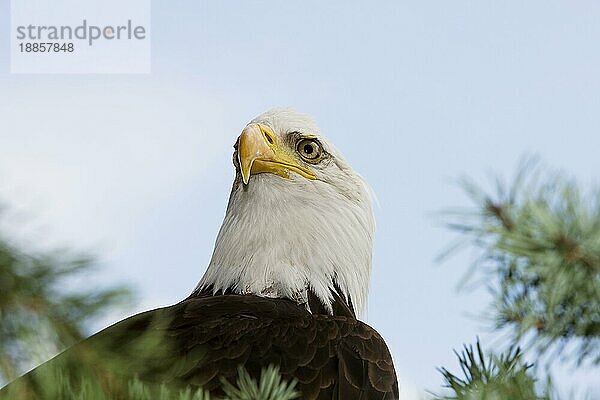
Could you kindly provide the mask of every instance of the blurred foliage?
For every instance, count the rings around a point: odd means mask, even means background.
[[[64,367],[48,369],[42,374],[37,374],[34,382],[29,381],[23,382],[17,381],[0,392],[0,400],[132,400],[287,400],[297,399],[300,395],[295,390],[296,380],[289,383],[281,379],[278,368],[270,366],[262,370],[259,381],[253,380],[244,368],[239,367],[237,383],[233,384],[224,379],[223,383],[224,397],[217,397],[200,388],[193,388],[189,386],[181,388],[163,383],[149,383],[136,378],[131,379],[118,386],[108,385],[105,376],[95,376],[88,371],[84,374],[77,372],[78,380],[74,381],[72,376],[75,370],[70,367]]]
[[[28,251],[0,236],[0,383],[14,379],[27,368],[31,367],[50,355],[57,353],[86,336],[86,324],[118,306],[123,305],[131,298],[131,291],[124,287],[99,288],[92,279],[96,265],[92,258],[73,255],[65,251],[43,252],[36,253]],[[73,283],[78,279],[84,282],[75,289]]]
[[[561,175],[542,171],[538,164],[530,162],[524,164],[510,188],[498,182],[496,195],[488,194],[470,180],[464,180],[463,186],[474,202],[474,209],[453,213],[455,220],[448,225],[480,250],[479,256],[474,264],[475,272],[483,274],[489,282],[493,282],[494,301],[491,307],[497,329],[509,328],[513,335],[513,344],[526,337],[543,353],[552,347],[560,354],[567,344],[575,346],[574,357],[576,362],[590,361],[594,364],[600,364],[600,191],[584,195],[575,182]]]
[[[529,373],[530,366],[522,360],[522,354],[519,348],[511,348],[505,354],[495,355],[485,355],[478,340],[475,348],[465,345],[461,353],[455,352],[459,362],[463,377],[459,377],[444,368],[439,369],[444,379],[444,386],[451,390],[453,394],[448,396],[440,395],[434,395],[434,400],[503,400],[507,399],[520,400],[551,400],[548,388],[545,393],[538,396],[536,392],[536,381]]]

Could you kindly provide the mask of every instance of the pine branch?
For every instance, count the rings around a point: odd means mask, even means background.
[[[28,400],[40,398],[47,400],[111,400],[115,399],[126,400],[276,400],[292,400],[299,397],[299,393],[295,389],[296,381],[287,382],[281,378],[278,367],[270,366],[262,370],[260,379],[257,383],[241,365],[238,369],[238,377],[235,384],[222,380],[222,390],[227,395],[223,398],[216,397],[201,388],[191,387],[180,388],[163,383],[149,383],[136,378],[129,380],[121,392],[120,386],[114,386],[108,390],[104,382],[106,377],[89,374],[81,375],[77,367],[63,366],[37,376],[35,382],[14,382],[7,388],[0,392],[0,400]],[[72,379],[75,375],[79,380]]]
[[[58,251],[41,253],[29,251],[0,235],[0,383],[16,378],[22,372],[36,363],[43,361],[86,336],[85,327],[88,323],[109,310],[128,302],[131,296],[130,290],[125,287],[98,288],[90,285],[81,285],[81,290],[74,289],[72,283],[78,279],[89,280],[97,265],[91,257],[75,255],[67,251]]]
[[[456,375],[445,368],[438,368],[444,379],[444,387],[448,388],[451,393],[446,395],[434,394],[434,400],[501,400],[505,399],[518,400],[549,400],[550,396],[547,391],[541,395],[536,395],[536,381],[529,373],[530,365],[525,363],[522,359],[522,354],[519,348],[512,348],[499,356],[485,355],[478,339],[475,349],[472,345],[465,345],[460,353],[455,351],[462,373],[462,378]]]
[[[226,395],[226,400],[291,400],[299,397],[299,393],[294,390],[296,383],[296,379],[289,383],[283,381],[279,373],[279,368],[271,365],[261,371],[261,377],[259,383],[252,379],[246,370],[241,365],[238,369],[238,374],[237,387],[233,385],[224,379],[222,381],[223,389]]]
[[[467,179],[463,186],[474,202],[474,207],[458,213],[449,214],[449,228],[458,233],[480,251],[474,269],[491,282],[497,282],[491,307],[496,329],[510,328],[514,344],[525,337],[532,338],[532,342],[542,353],[553,347],[560,353],[566,343],[576,344],[576,362],[588,360],[595,364],[600,363],[600,191],[595,191],[584,195],[576,183],[560,174],[543,173],[534,165],[524,164],[510,188],[499,183],[496,195],[489,194]]]

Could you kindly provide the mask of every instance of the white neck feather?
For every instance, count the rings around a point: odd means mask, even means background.
[[[366,307],[370,278],[374,225],[369,188],[359,176],[351,172],[331,181],[317,180],[311,181],[295,175],[287,179],[269,174],[252,175],[249,185],[245,186],[237,179],[234,183],[225,217],[216,242],[214,252],[208,268],[196,290],[211,288],[214,292],[230,290],[236,293],[291,299],[301,304],[307,303],[308,290],[312,291],[331,314],[332,308],[334,285],[338,286],[346,300],[350,299],[358,316]]]

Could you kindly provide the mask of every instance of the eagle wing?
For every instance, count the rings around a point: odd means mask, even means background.
[[[191,297],[175,305],[139,314],[111,326],[59,355],[8,386],[26,386],[31,398],[45,398],[42,393],[46,385],[40,385],[39,381],[61,367],[67,366],[69,371],[85,371],[100,380],[103,387],[118,397],[125,397],[123,383],[134,376],[146,382],[163,382],[172,387],[197,386],[206,389],[217,395],[221,395],[222,377],[234,382],[238,374],[237,367],[242,364],[252,377],[258,377],[262,369],[270,364],[279,366],[282,377],[289,381],[296,378],[302,399],[398,399],[398,388],[392,360],[384,341],[375,330],[350,315],[337,315],[313,314],[290,300],[227,294],[227,295]],[[69,378],[76,383],[78,376]]]

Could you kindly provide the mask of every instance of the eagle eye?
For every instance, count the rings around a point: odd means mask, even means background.
[[[297,142],[296,149],[303,159],[310,162],[315,162],[319,161],[322,155],[322,149],[320,144],[317,140],[313,139],[302,139]]]

